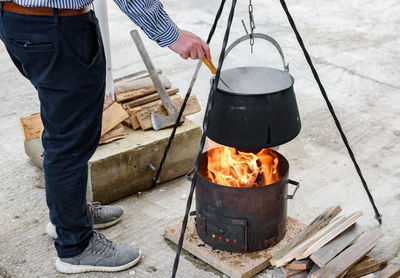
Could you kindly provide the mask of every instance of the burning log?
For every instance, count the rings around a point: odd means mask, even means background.
[[[269,149],[265,148],[257,153],[240,151],[234,148],[225,146],[221,146],[208,151],[208,168],[207,179],[214,183],[227,186],[236,187],[246,187],[265,186],[277,182],[281,178],[277,170],[279,161],[277,155]]]

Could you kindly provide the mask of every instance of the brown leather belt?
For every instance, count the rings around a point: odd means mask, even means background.
[[[4,2],[3,10],[15,13],[28,15],[47,16],[54,16],[54,8],[44,7],[25,7],[17,4],[13,2]],[[89,5],[79,9],[58,9],[58,16],[62,17],[63,16],[72,16],[81,15],[87,13],[91,10],[90,6]]]

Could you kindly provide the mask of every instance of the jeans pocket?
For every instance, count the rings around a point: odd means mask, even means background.
[[[89,21],[70,22],[68,26],[63,26],[61,30],[62,39],[68,51],[75,59],[77,63],[86,68],[90,68],[98,59],[101,53],[101,39],[98,34],[96,23]]]
[[[54,51],[55,49],[55,43],[51,41],[44,41],[32,39],[14,38],[7,38],[6,41],[10,44],[14,46],[29,52],[39,52]]]

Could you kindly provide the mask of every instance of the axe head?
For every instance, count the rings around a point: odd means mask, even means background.
[[[154,130],[159,130],[164,128],[173,126],[175,123],[178,116],[178,113],[169,115],[167,116],[161,115],[157,113],[153,112],[151,115],[151,119],[152,125]],[[181,118],[180,123],[184,122],[183,121],[183,118]]]

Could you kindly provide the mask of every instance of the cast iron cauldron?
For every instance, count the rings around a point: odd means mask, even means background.
[[[281,54],[284,70],[267,67],[238,67],[221,71],[221,77],[225,83],[229,85],[230,89],[221,82],[218,83],[214,98],[213,107],[209,115],[209,123],[207,131],[207,137],[220,144],[243,149],[256,149],[277,146],[290,141],[299,134],[301,127],[300,119],[293,87],[294,79],[289,73],[288,65],[286,65],[283,53],[278,43],[268,35],[255,33],[253,37],[264,39],[272,43]],[[245,35],[234,42],[227,48],[226,55],[238,44],[250,38],[250,35]]]

